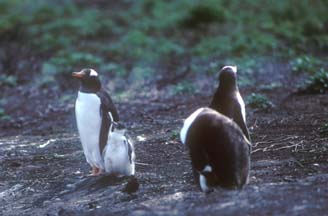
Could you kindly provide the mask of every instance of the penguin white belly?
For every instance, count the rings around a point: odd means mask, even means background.
[[[101,124],[100,106],[101,102],[99,97],[96,94],[79,92],[75,107],[76,117],[78,129],[83,149],[87,162],[92,166],[96,166],[97,168],[104,169],[104,165],[102,157],[100,152],[99,145],[99,140]]]
[[[103,154],[105,169],[106,172],[109,173],[125,175],[129,176],[135,174],[134,152],[132,144],[130,144],[127,138],[121,132],[117,131],[113,131],[109,136],[108,142],[104,149]]]
[[[241,111],[244,122],[246,122],[246,117],[245,104],[239,92],[237,93],[237,97],[238,103],[239,103],[241,107]]]

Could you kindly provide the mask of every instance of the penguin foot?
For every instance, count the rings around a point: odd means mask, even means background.
[[[98,175],[102,174],[103,170],[102,172],[102,169],[98,168],[99,167],[92,166],[91,174],[87,175],[90,176],[100,176]]]

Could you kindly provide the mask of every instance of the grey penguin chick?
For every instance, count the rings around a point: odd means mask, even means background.
[[[135,173],[135,156],[134,147],[131,141],[125,134],[125,129],[115,129],[112,131],[110,131],[108,142],[103,151],[104,166],[106,173],[120,175],[129,176],[133,176]]]

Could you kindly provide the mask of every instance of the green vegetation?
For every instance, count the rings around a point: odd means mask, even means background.
[[[17,83],[17,78],[14,76],[8,75],[10,76],[6,75],[0,75],[0,86],[15,86]]]
[[[328,21],[328,2],[323,0],[314,1],[306,0],[273,1],[265,0],[194,0],[168,1],[160,0],[156,1],[146,0],[117,2],[113,4],[106,1],[104,8],[96,4],[91,6],[84,2],[69,0],[62,1],[2,0],[0,4],[0,35],[4,43],[17,42],[22,45],[21,50],[25,55],[38,57],[43,78],[38,81],[41,87],[55,81],[54,75],[67,73],[83,67],[92,67],[109,72],[113,76],[124,77],[128,74],[146,72],[146,76],[138,74],[131,76],[147,78],[156,73],[156,66],[172,58],[182,58],[189,55],[194,60],[215,57],[222,60],[234,58],[244,59],[238,64],[248,63],[253,56],[272,55],[294,56],[296,52],[302,56],[291,62],[293,70],[313,73],[313,69],[320,63],[313,57],[301,55],[311,50],[321,51],[328,45],[328,32],[325,26]],[[14,85],[15,79],[9,81],[1,76],[1,84]],[[210,68],[202,67],[197,72],[216,71],[220,68]],[[247,76],[242,83],[251,84],[251,79]],[[130,65],[146,68],[148,70],[140,70]],[[5,61],[1,55],[0,61]],[[38,73],[37,70],[29,73]]]
[[[326,137],[328,137],[328,123],[326,123],[320,127],[319,131],[321,136]]]
[[[272,82],[272,83],[265,85],[260,85],[259,88],[260,90],[265,91],[270,91],[277,88],[279,88],[283,85],[279,82]]]
[[[317,72],[319,67],[320,68],[323,64],[324,63],[320,60],[312,56],[305,55],[296,58],[290,62],[291,67],[293,72],[313,74]]]
[[[180,134],[180,130],[178,129],[174,130],[173,129],[170,133],[170,136],[169,134],[170,139],[178,139]]]
[[[108,73],[112,75],[116,75],[120,77],[125,77],[127,75],[127,71],[126,70],[122,65],[115,63],[109,63],[105,64],[102,64],[100,68],[100,72],[101,71],[105,73]]]
[[[304,82],[303,86],[300,87],[299,91],[300,93],[315,94],[323,94],[328,92],[328,71],[323,69],[320,69],[319,71],[312,75]]]
[[[7,121],[11,119],[12,118],[8,115],[7,114],[5,110],[6,109],[4,109],[0,107],[0,120]]]
[[[257,110],[267,110],[273,107],[274,106],[272,102],[264,95],[255,93],[253,93],[247,97],[246,100],[246,104],[251,108]]]
[[[195,93],[196,89],[193,83],[189,81],[183,81],[173,86],[173,94],[178,94],[191,93]]]
[[[291,67],[293,72],[303,73],[311,75],[308,78],[298,90],[299,93],[314,94],[322,94],[328,92],[328,71],[324,68],[325,66],[325,62],[315,57],[307,55],[303,55],[296,58],[290,62]]]
[[[91,53],[75,52],[71,53],[63,52],[59,52],[57,56],[51,58],[47,64],[49,64],[48,67],[52,65],[53,68],[55,69],[57,73],[64,73],[71,72],[73,68],[86,66],[84,67],[98,67],[103,64],[103,62],[102,58],[95,55],[89,54]]]

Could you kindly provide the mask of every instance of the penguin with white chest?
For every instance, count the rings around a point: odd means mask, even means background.
[[[221,70],[219,76],[219,85],[215,93],[211,103],[209,107],[213,109],[230,118],[237,123],[237,124],[242,130],[245,136],[250,140],[250,135],[246,123],[246,119],[245,104],[242,98],[238,89],[237,82],[237,66],[224,66]]]
[[[110,136],[107,144],[104,149],[103,153],[104,165],[106,173],[117,174],[115,175],[133,176],[135,173],[135,156],[134,149],[133,145],[131,141],[125,134],[125,129],[114,129],[114,131],[110,132]]]
[[[102,155],[104,149],[107,144],[110,132],[110,129],[114,121],[119,121],[118,112],[109,95],[104,89],[102,89],[98,74],[94,69],[84,69],[79,72],[73,72],[72,76],[80,80],[81,84],[76,101],[75,109],[77,125],[83,149],[87,161],[92,168],[91,175],[100,175],[105,169],[104,161]]]
[[[248,181],[250,166],[250,152],[251,146],[249,142],[238,125],[229,118],[210,108],[200,108],[190,115],[185,121],[180,133],[180,137],[183,144],[187,146],[189,150],[193,171],[196,183],[200,186],[201,190],[206,193],[211,191],[211,187],[220,186],[226,188],[242,188]]]

